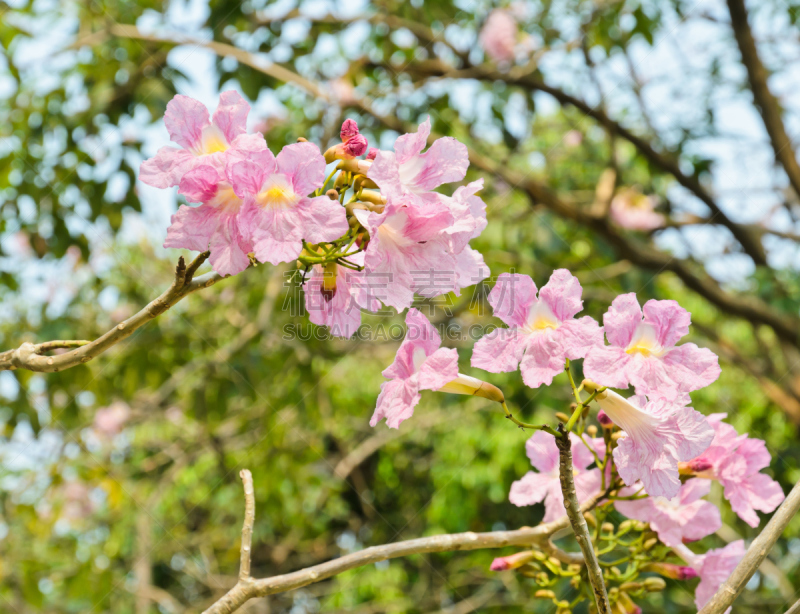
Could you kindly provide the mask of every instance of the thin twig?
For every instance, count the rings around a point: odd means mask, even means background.
[[[190,294],[203,288],[209,287],[223,278],[217,272],[210,272],[194,279],[193,274],[208,257],[208,251],[197,256],[193,262],[187,267],[182,256],[176,268],[175,277],[173,282],[167,290],[137,313],[119,324],[98,338],[90,342],[80,341],[54,340],[38,344],[25,342],[18,348],[0,353],[0,371],[7,370],[23,369],[40,372],[58,372],[86,363],[131,335],[134,331],[163,313]],[[42,356],[49,349],[75,347],[71,350],[57,356]]]
[[[611,614],[610,606],[601,568],[596,554],[593,548],[587,524],[578,501],[574,482],[571,444],[568,431],[564,430],[563,425],[559,425],[560,436],[556,437],[556,441],[559,451],[559,470],[561,487],[564,498],[564,504],[569,521],[586,562],[588,578],[593,590],[596,604],[599,614]]]
[[[251,472],[247,469],[242,469],[239,474],[243,482],[245,501],[245,512],[242,531],[242,537],[240,557],[240,562],[239,581],[247,581],[250,577],[250,573],[252,542],[252,538],[255,515],[255,505],[253,479]]]
[[[697,614],[721,614],[730,607],[776,542],[800,508],[800,482],[798,482],[761,532],[752,543],[743,558],[730,576],[717,592]]]

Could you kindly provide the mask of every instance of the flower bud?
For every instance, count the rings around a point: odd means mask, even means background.
[[[326,196],[327,196],[332,200],[338,200],[339,198],[339,192],[335,189],[330,189],[326,191]]]
[[[613,428],[613,422],[602,409],[598,411],[597,419],[603,428]]]
[[[590,425],[586,428],[587,434],[591,437],[596,437],[598,430],[596,426],[594,425]]]
[[[563,423],[567,423],[569,420],[569,416],[568,416],[562,412],[556,412],[555,415],[556,418]]]
[[[648,563],[642,566],[642,571],[657,573],[665,577],[678,580],[687,580],[698,576],[697,571],[691,567],[667,563]]]
[[[626,582],[619,586],[620,591],[626,592],[630,592],[638,590],[643,587],[640,583],[636,582]]]
[[[614,531],[614,525],[611,523],[606,522],[601,525],[601,531],[609,533],[613,533]]]
[[[653,538],[646,540],[643,545],[643,549],[646,551],[650,550],[653,547],[658,543],[658,539],[656,538]]]
[[[359,129],[356,121],[352,119],[348,118],[343,123],[341,127],[340,133],[340,137],[343,142],[346,142],[355,136],[359,134]]]
[[[639,606],[635,604],[625,592],[621,592],[618,599],[617,604],[618,611],[622,614],[641,614],[642,610]]]
[[[550,590],[538,590],[534,593],[534,597],[542,599],[555,599],[556,597],[555,593]]]
[[[646,591],[651,592],[656,592],[663,591],[666,587],[666,583],[663,578],[657,577],[646,578],[643,582],[643,585]]]
[[[379,149],[375,148],[369,148],[366,158],[368,160],[374,160],[376,157],[379,151]]]
[[[459,373],[457,378],[438,389],[438,391],[466,395],[477,396],[491,400],[500,403],[504,403],[504,396],[501,390],[493,385],[470,376],[464,375]]]
[[[533,551],[523,551],[504,557],[499,557],[494,559],[490,567],[490,570],[495,571],[503,571],[518,568],[534,559]]]

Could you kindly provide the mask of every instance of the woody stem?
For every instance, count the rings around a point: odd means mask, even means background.
[[[585,559],[588,577],[595,598],[598,614],[611,614],[610,606],[601,568],[590,537],[587,523],[581,511],[578,501],[574,482],[571,443],[569,436],[563,425],[559,424],[558,430],[560,435],[555,438],[559,451],[559,473],[565,508],[576,539]]]

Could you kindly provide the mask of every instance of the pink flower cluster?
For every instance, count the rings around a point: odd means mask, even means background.
[[[684,469],[699,477],[718,480],[724,488],[725,497],[730,503],[733,510],[752,527],[758,526],[759,520],[756,510],[766,513],[773,512],[784,499],[784,494],[779,484],[774,480],[760,471],[769,466],[771,458],[764,441],[750,437],[746,434],[740,436],[732,426],[722,421],[727,415],[719,412],[708,417],[708,421],[714,432],[714,438],[710,445],[702,454],[682,465]]]
[[[313,323],[330,326],[333,335],[350,337],[360,324],[361,310],[377,311],[382,303],[401,310],[410,306],[415,293],[428,297],[454,292],[483,280],[489,274],[481,255],[468,245],[486,226],[486,205],[476,194],[482,187],[482,179],[459,188],[450,196],[433,191],[443,185],[464,179],[468,165],[467,148],[452,137],[439,138],[425,151],[431,127],[429,118],[415,132],[398,137],[394,152],[371,149],[365,160],[354,160],[367,152],[368,144],[354,120],[347,118],[340,129],[341,142],[321,154],[317,146],[305,141],[286,146],[275,157],[260,133],[247,134],[246,127],[249,106],[235,91],[224,92],[213,117],[199,101],[178,94],[168,105],[164,120],[171,139],[181,147],[164,147],[141,165],[139,177],[144,183],[161,188],[176,186],[187,200],[200,206],[183,206],[173,215],[164,246],[210,252],[209,262],[220,275],[234,275],[248,267],[252,259],[275,264],[299,259],[311,266],[305,303]],[[336,170],[362,176],[358,188],[353,185],[354,212],[329,196],[315,196],[325,184],[327,163],[337,163]],[[371,193],[367,203],[358,203],[364,187],[378,187],[380,192]],[[331,251],[317,246],[342,240]],[[336,251],[348,245],[349,253]]]
[[[142,164],[139,176],[144,183],[162,188],[178,185],[180,191],[189,201],[200,203],[198,207],[181,206],[174,216],[164,246],[210,252],[210,261],[214,269],[222,275],[233,275],[249,266],[249,252],[262,262],[290,262],[300,255],[303,239],[313,242],[336,240],[348,230],[345,210],[327,197],[308,197],[324,182],[325,161],[316,145],[299,143],[284,147],[277,157],[272,154],[260,133],[246,134],[246,124],[249,106],[237,92],[229,91],[221,94],[219,107],[212,117],[200,102],[179,94],[168,104],[164,120],[171,137],[181,148],[164,147],[151,159]]]
[[[475,193],[483,187],[482,179],[460,187],[449,197],[433,190],[445,184],[463,180],[469,163],[467,148],[452,137],[438,138],[423,154],[431,129],[429,118],[419,126],[418,132],[402,135],[396,140],[394,152],[378,151],[373,159],[361,163],[367,171],[367,178],[378,186],[386,203],[382,211],[356,210],[354,215],[371,236],[366,251],[365,265],[380,292],[379,298],[382,302],[399,310],[409,307],[415,293],[428,297],[453,292],[459,294],[461,289],[479,282],[489,275],[480,253],[469,246],[469,241],[479,236],[486,226],[486,205]]]

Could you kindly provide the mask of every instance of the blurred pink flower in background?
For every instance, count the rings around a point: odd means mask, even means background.
[[[611,219],[618,226],[632,230],[649,231],[663,226],[665,222],[665,217],[654,210],[659,201],[653,196],[647,196],[631,188],[622,190],[615,195],[611,202],[609,211]]]
[[[119,433],[122,429],[130,417],[130,409],[129,405],[121,401],[116,401],[104,408],[99,409],[95,414],[93,424],[93,429],[99,434],[111,437]]]
[[[511,63],[515,57],[515,49],[518,32],[517,21],[509,11],[501,9],[496,9],[491,12],[480,32],[479,37],[480,45],[489,57],[496,63]]]

